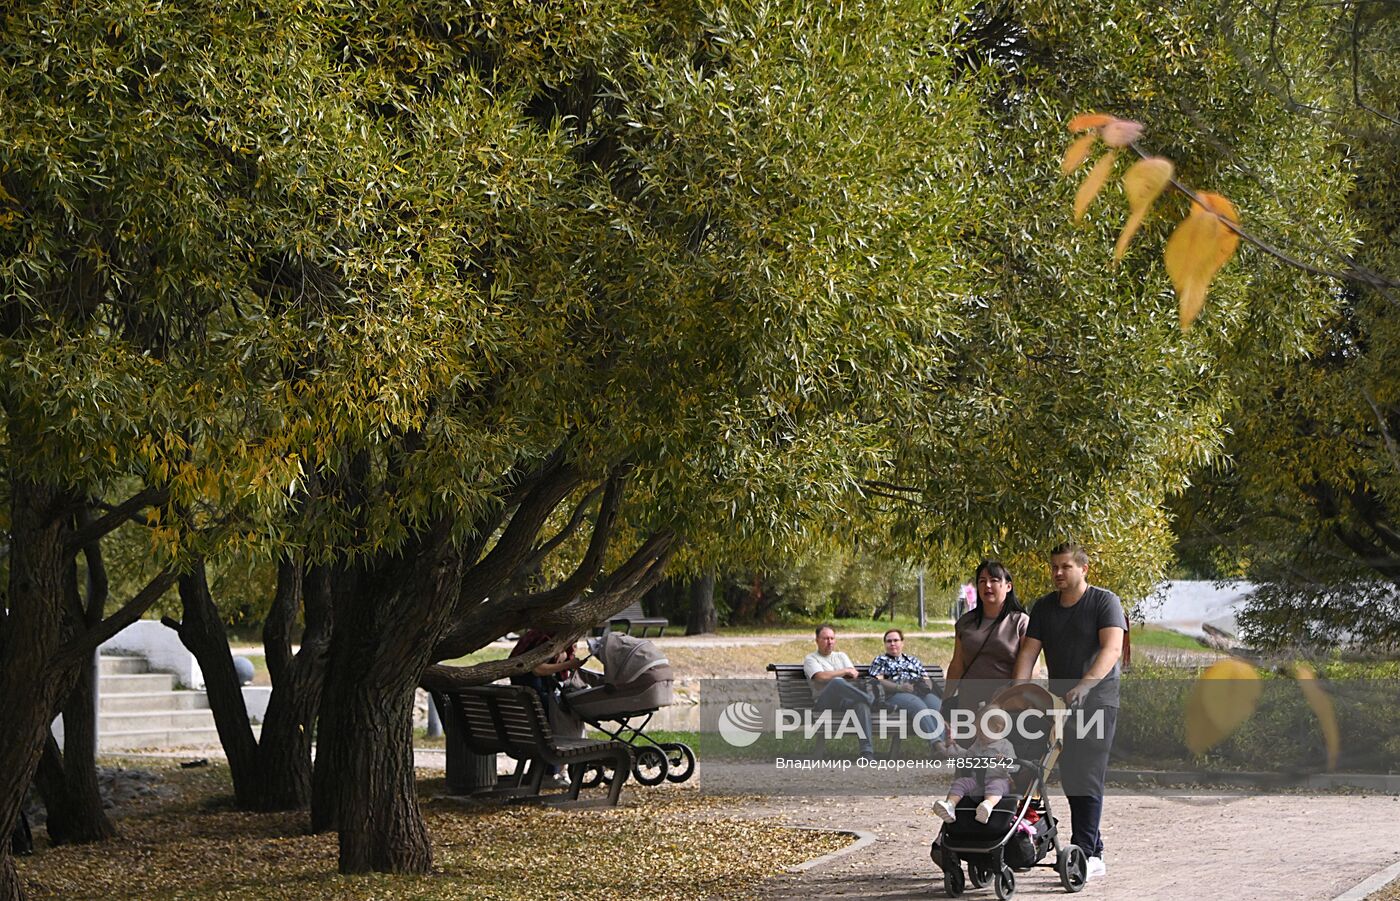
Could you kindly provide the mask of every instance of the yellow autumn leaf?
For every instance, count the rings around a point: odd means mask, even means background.
[[[1230,735],[1253,714],[1263,689],[1257,671],[1249,664],[1235,658],[1227,658],[1209,666],[1194,686],[1187,705],[1185,730],[1186,744],[1196,754],[1202,753]]]
[[[1335,770],[1340,752],[1340,732],[1334,705],[1331,699],[1318,683],[1315,671],[1304,662],[1293,665],[1293,674],[1308,704],[1318,718],[1327,751],[1328,771]]]
[[[1062,174],[1068,174],[1079,167],[1087,158],[1098,138],[1096,134],[1090,133],[1077,138],[1066,150],[1061,166]]]
[[[1113,121],[1114,117],[1105,114],[1089,113],[1082,113],[1073,117],[1068,124],[1069,131],[1076,133],[1088,130],[1101,128]]]
[[[1117,150],[1111,150],[1098,160],[1077,192],[1074,204],[1074,220],[1080,221],[1084,213],[1101,190],[1111,172],[1117,157]]]
[[[1114,148],[1126,147],[1136,141],[1141,135],[1143,131],[1143,125],[1135,121],[1115,118],[1100,129],[1100,134],[1105,143]]]
[[[1122,259],[1133,237],[1141,226],[1156,199],[1169,183],[1174,171],[1174,165],[1163,157],[1149,157],[1136,162],[1122,178],[1122,185],[1130,207],[1131,214],[1116,243],[1114,256],[1115,262]]]
[[[1199,196],[1199,202],[1193,202],[1190,215],[1177,227],[1166,246],[1164,259],[1178,296],[1180,325],[1183,330],[1188,330],[1201,311],[1208,288],[1215,275],[1234,253],[1239,243],[1239,236],[1221,221],[1222,217],[1237,224],[1238,218],[1233,206],[1225,197],[1204,191]]]

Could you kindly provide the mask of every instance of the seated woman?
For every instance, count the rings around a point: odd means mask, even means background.
[[[574,644],[570,642],[552,658],[538,664],[532,670],[509,677],[512,684],[532,687],[539,695],[551,729],[557,737],[583,737],[583,722],[560,704],[561,689],[567,685],[572,685],[577,677],[576,670],[583,664],[575,655]],[[554,636],[544,631],[532,628],[522,635],[508,656],[514,658],[551,641]],[[549,765],[546,775],[552,784],[565,784],[556,766]]]
[[[941,699],[925,675],[922,662],[916,657],[903,653],[904,637],[900,629],[894,628],[887,631],[884,636],[885,653],[875,658],[869,666],[869,676],[881,683],[884,703],[892,709],[906,711],[911,728],[918,714],[928,710],[936,711],[940,709]],[[933,730],[938,722],[934,717],[925,717],[923,728]],[[936,745],[941,732],[930,740]]]

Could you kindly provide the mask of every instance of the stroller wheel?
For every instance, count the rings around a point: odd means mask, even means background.
[[[988,884],[991,880],[992,876],[991,872],[987,867],[974,863],[968,863],[968,875],[969,881],[974,888],[980,888]]]
[[[632,769],[633,775],[636,781],[643,785],[652,786],[657,785],[666,780],[668,771],[667,755],[658,748],[654,747],[641,747],[636,750],[634,763]]]
[[[686,781],[693,775],[695,766],[695,755],[692,749],[684,743],[674,742],[661,744],[667,758],[668,768],[666,779],[671,782],[678,783]]]
[[[997,874],[994,886],[996,897],[1001,901],[1006,901],[1015,894],[1015,875],[1009,866],[1003,865]]]
[[[1087,878],[1087,860],[1082,850],[1079,846],[1071,844],[1057,857],[1056,868],[1060,876],[1062,885],[1068,893],[1077,893],[1083,889]]]
[[[956,898],[961,896],[965,889],[964,875],[960,867],[944,871],[944,888],[946,893],[949,897]]]

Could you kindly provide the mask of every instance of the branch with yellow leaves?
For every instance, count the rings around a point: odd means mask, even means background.
[[[1114,260],[1119,262],[1157,199],[1169,186],[1191,200],[1190,213],[1169,238],[1163,260],[1178,296],[1180,327],[1187,331],[1201,312],[1209,286],[1220,269],[1232,258],[1242,240],[1290,266],[1326,278],[1353,282],[1377,289],[1394,299],[1400,282],[1357,266],[1342,271],[1330,270],[1302,261],[1267,243],[1242,228],[1234,205],[1222,195],[1193,189],[1176,179],[1173,162],[1143,150],[1137,143],[1143,132],[1143,124],[1100,113],[1082,113],[1070,119],[1069,131],[1081,135],[1068,146],[1061,164],[1062,173],[1069,175],[1085,163],[1101,140],[1109,149],[1094,164],[1075,195],[1074,219],[1080,221],[1115,169],[1120,149],[1131,149],[1139,158],[1120,179],[1131,211],[1115,245]]]

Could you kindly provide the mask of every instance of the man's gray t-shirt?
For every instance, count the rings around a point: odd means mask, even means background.
[[[1077,603],[1067,608],[1060,605],[1058,592],[1052,592],[1039,599],[1031,609],[1026,636],[1042,643],[1047,662],[1051,692],[1061,696],[1074,686],[1090,668],[1100,649],[1098,630],[1109,627],[1128,628],[1118,595],[1103,588],[1089,586]],[[1120,703],[1120,664],[1116,662],[1111,672],[1093,689],[1086,703],[1088,707],[1118,707]]]

